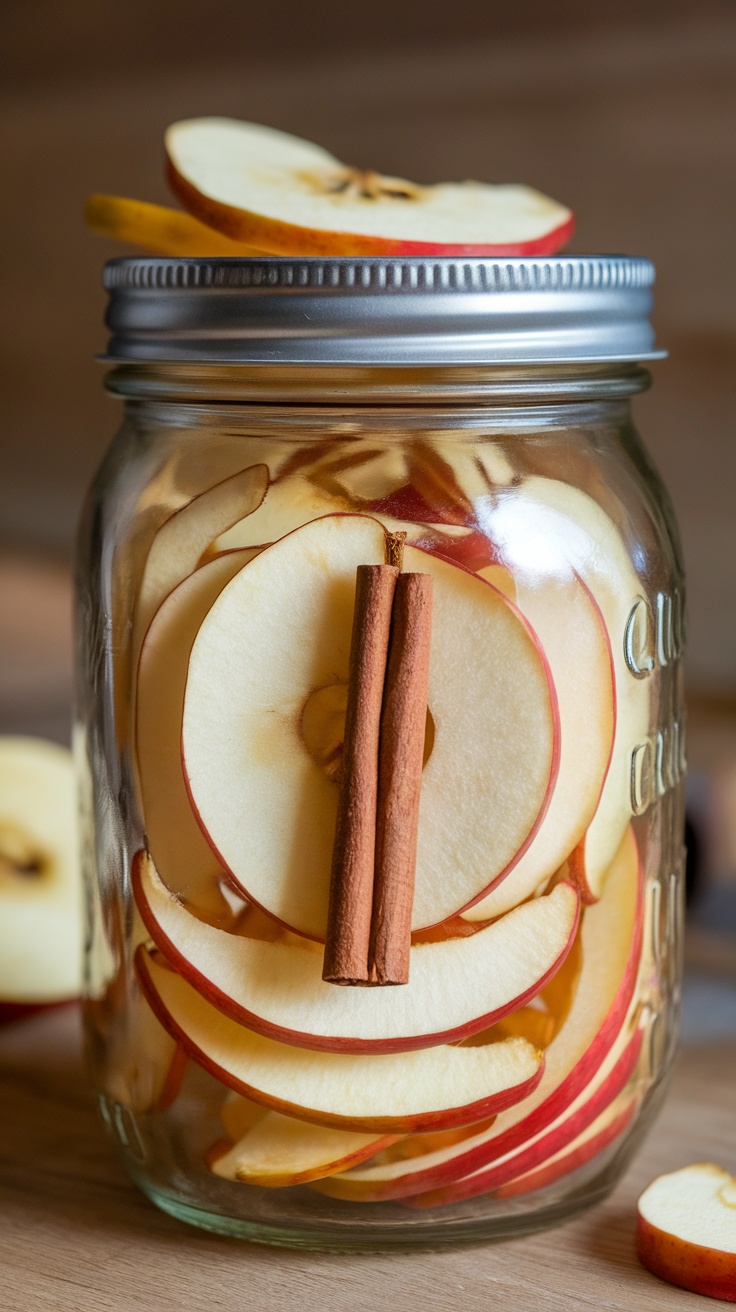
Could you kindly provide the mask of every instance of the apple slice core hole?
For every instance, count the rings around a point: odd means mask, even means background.
[[[0,823],[0,879],[3,883],[18,880],[35,879],[43,876],[49,866],[48,859],[29,838],[22,828],[11,823]]]
[[[320,767],[331,782],[337,783],[339,779],[343,745],[348,689],[347,683],[340,681],[313,690],[306,699],[300,715],[299,728],[303,743],[312,760]],[[435,739],[435,723],[429,708],[426,717],[423,763],[425,768],[433,751]]]

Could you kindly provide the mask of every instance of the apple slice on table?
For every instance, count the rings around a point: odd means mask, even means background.
[[[623,1028],[630,1006],[638,971],[641,942],[642,900],[640,874],[634,838],[630,836],[609,875],[601,901],[585,911],[581,929],[583,965],[571,1005],[559,1031],[545,1051],[545,1073],[530,1096],[497,1116],[492,1126],[486,1127],[457,1145],[441,1149],[415,1161],[396,1161],[365,1169],[358,1179],[345,1176],[336,1186],[352,1197],[376,1200],[409,1196],[444,1186],[515,1153],[556,1122],[564,1120],[579,1099],[582,1106],[593,1089],[592,1080],[604,1081],[621,1056],[629,1038]]]
[[[381,523],[363,515],[336,515],[311,522],[259,554],[225,587],[203,622],[192,648],[184,707],[182,739],[185,778],[199,822],[217,854],[247,896],[291,929],[324,940],[337,803],[336,783],[307,749],[302,725],[314,696],[347,681],[357,565],[384,562],[385,536]],[[530,628],[506,597],[486,582],[438,558],[406,546],[404,568],[432,575],[434,588],[428,703],[435,738],[423,774],[419,819],[413,930],[437,924],[473,903],[524,854],[543,818],[558,773],[559,739],[556,698],[547,663]]]
[[[604,1110],[599,1117],[572,1142],[538,1167],[515,1178],[494,1191],[494,1198],[510,1198],[546,1188],[576,1171],[597,1157],[617,1141],[630,1124],[638,1108],[638,1099],[629,1093],[624,1093]]]
[[[584,900],[593,901],[600,896],[603,878],[621,842],[632,813],[630,774],[632,751],[650,733],[651,691],[647,681],[635,678],[626,664],[624,640],[628,616],[643,590],[620,531],[599,504],[581,490],[553,479],[530,477],[512,494],[486,506],[483,512],[483,528],[496,545],[501,561],[508,566],[518,583],[521,577],[558,572],[566,578],[572,568],[586,585],[601,612],[610,641],[614,668],[616,723],[611,758],[600,799],[569,873],[579,881]]]
[[[409,984],[393,989],[337,989],[323,981],[321,956],[292,944],[238,937],[198,921],[163,885],[146,853],[139,853],[134,864],[133,882],[136,901],[148,931],[168,960],[213,1005],[256,1032],[289,1044],[322,1051],[362,1053],[401,1052],[457,1041],[484,1028],[536,995],[565,959],[577,929],[579,895],[571,885],[562,882],[547,896],[525,904],[473,936],[412,946]]]
[[[136,651],[159,605],[173,588],[195,570],[203,554],[214,540],[243,517],[253,513],[264,499],[268,486],[269,473],[266,464],[258,464],[241,471],[199,495],[165,521],[154,538],[144,567],[134,619],[134,632],[140,636],[134,645]]]
[[[172,894],[185,900],[194,910],[228,926],[233,916],[219,884],[225,875],[193,814],[182,771],[180,744],[182,709],[191,647],[204,617],[228,581],[252,558],[252,551],[230,552],[199,568],[171,591],[157,610],[143,640],[138,670],[136,706],[136,754],[142,811],[148,846]]]
[[[206,1162],[213,1173],[224,1178],[263,1187],[289,1187],[319,1179],[370,1158],[396,1142],[396,1136],[380,1136],[310,1124],[268,1109],[232,1094],[233,1101],[226,1100],[221,1117],[233,1142],[210,1151]]]
[[[77,796],[71,752],[55,744],[36,738],[0,737],[0,1019],[13,1019],[38,1006],[79,997],[82,984],[83,901],[77,831]]]
[[[359,1055],[316,1052],[290,1046],[256,1034],[217,1011],[191,985],[142,947],[136,953],[137,976],[156,1015],[191,1058],[230,1088],[275,1110],[318,1124],[381,1134],[450,1127],[483,1119],[525,1097],[540,1081],[544,1056],[522,1039],[510,1039],[482,1048],[445,1046],[398,1054]]]
[[[655,1275],[671,1284],[717,1299],[736,1303],[736,1178],[716,1165],[701,1162],[659,1177],[643,1192],[638,1203],[637,1249],[641,1262]]]
[[[573,216],[569,210],[526,186],[494,186],[474,182],[425,186],[346,166],[322,148],[274,129],[229,119],[207,118],[180,121],[169,127],[165,137],[170,183],[179,200],[198,218],[234,238],[282,255],[450,255],[526,255],[550,253],[560,249],[573,233]]]
[[[549,661],[559,704],[561,732],[561,752],[559,772],[552,800],[533,842],[512,871],[489,895],[464,914],[470,920],[485,920],[502,914],[544,886],[582,839],[596,812],[611,760],[616,718],[613,654],[603,617],[590,589],[571,571],[529,582],[529,576],[522,574],[514,578],[516,604],[534,628]],[[479,573],[495,583],[499,577],[499,566],[490,566]]]

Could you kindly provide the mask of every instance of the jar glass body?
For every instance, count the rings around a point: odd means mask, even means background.
[[[304,370],[296,397],[286,377],[264,397],[262,382],[226,366],[203,374],[185,367],[122,370],[112,386],[126,394],[126,419],[90,493],[79,538],[77,752],[82,783],[88,917],[86,1044],[103,1117],[133,1177],[160,1206],[187,1220],[230,1234],[291,1245],[372,1248],[501,1236],[534,1228],[599,1199],[615,1182],[655,1109],[675,1048],[680,984],[683,881],[682,571],[669,503],[631,425],[628,396],[642,381],[631,368],[485,370],[483,390],[423,372],[397,389],[366,370],[358,384]],[[319,562],[323,516],[348,545],[356,524],[404,532],[417,560],[436,570],[430,685],[417,880],[431,907],[414,931],[408,1007],[399,989],[337,989],[321,981],[322,946],[287,891],[304,880],[328,879],[343,735],[351,595],[344,595],[340,635],[330,634],[330,611],[301,602],[325,584]],[[462,892],[439,895],[437,850],[448,833]],[[225,602],[257,569],[262,580],[245,605]],[[522,1064],[515,1074],[488,1059],[501,1048]],[[467,598],[455,619],[444,603],[457,592]],[[523,637],[504,660],[505,632]],[[502,857],[495,833],[509,829]]]

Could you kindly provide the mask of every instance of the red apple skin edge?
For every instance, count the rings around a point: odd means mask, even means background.
[[[544,1060],[534,1075],[523,1084],[465,1106],[406,1117],[377,1117],[356,1121],[336,1114],[322,1113],[286,1103],[244,1083],[206,1057],[191,1041],[165,1009],[145,969],[145,948],[142,944],[136,951],[135,966],[139,985],[158,1020],[192,1060],[221,1083],[253,1101],[296,1119],[329,1127],[399,1135],[420,1131],[437,1130],[470,1124],[490,1117],[528,1096],[538,1084],[544,1071]]]
[[[138,851],[134,859],[131,879],[136,903],[147,930],[167,961],[209,1002],[220,1011],[262,1036],[296,1047],[317,1051],[368,1055],[372,1053],[387,1054],[406,1052],[459,1041],[487,1029],[509,1012],[516,1010],[537,995],[561,967],[575,939],[579,922],[579,907],[565,948],[548,972],[508,1005],[450,1030],[389,1040],[383,1039],[365,1040],[317,1035],[291,1030],[268,1021],[236,1003],[202,975],[174,945],[156,921],[142,891],[140,869],[143,853]]]
[[[637,1251],[641,1262],[654,1275],[670,1284],[710,1297],[736,1303],[736,1258],[733,1254],[690,1242],[661,1230],[639,1215],[637,1225]]]
[[[639,1104],[635,1101],[599,1132],[557,1161],[548,1164],[524,1176],[519,1177],[498,1189],[495,1198],[504,1198],[517,1197],[535,1190],[544,1188],[572,1173],[593,1159],[618,1139],[631,1121]]]
[[[466,911],[484,899],[516,866],[533,842],[549,809],[558,777],[561,757],[561,723],[558,699],[550,665],[542,645],[533,628],[517,606],[489,581],[480,578],[471,570],[459,563],[448,559],[447,563],[475,578],[498,595],[514,614],[532,642],[542,664],[549,694],[553,726],[553,746],[548,784],[538,813],[524,841],[507,865],[493,880],[472,899],[443,920],[429,926],[423,926],[421,931],[434,929]],[[234,886],[244,897],[282,928],[306,938],[312,938],[281,919],[257,900],[239,881],[228,865],[202,820],[193,795],[187,770],[182,736],[180,743],[181,765],[185,788],[193,814],[218,863]],[[375,518],[358,512],[337,512],[331,515],[315,517],[312,523],[320,519],[344,518],[359,515],[364,518]],[[437,555],[438,553],[416,546],[427,555]],[[296,528],[277,541],[281,541],[300,530]],[[385,533],[385,528],[379,521],[375,521]],[[324,938],[312,940],[324,943]]]
[[[475,1177],[457,1178],[443,1189],[435,1189],[412,1199],[409,1205],[420,1209],[457,1202],[492,1191],[530,1171],[560,1151],[567,1143],[571,1143],[590,1126],[623,1089],[633,1073],[641,1050],[642,1033],[639,1029],[632,1037],[618,1061],[605,1080],[589,1101],[572,1114],[565,1125],[551,1129],[543,1141],[520,1151],[513,1162],[501,1162],[481,1172]]]
[[[179,1046],[175,1051],[160,1094],[154,1110],[160,1112],[167,1110],[174,1102],[180,1090],[188,1063],[187,1053]]]
[[[325,230],[309,229],[245,211],[207,197],[180,175],[167,156],[166,168],[169,185],[186,210],[207,225],[239,241],[256,245],[261,249],[272,248],[272,255],[296,258],[313,256],[334,257],[469,257],[488,258],[544,255],[557,253],[571,239],[575,226],[574,216],[541,237],[527,242],[498,245],[441,244],[382,238]]]

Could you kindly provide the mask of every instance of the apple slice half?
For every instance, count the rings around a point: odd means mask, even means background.
[[[231,240],[186,212],[135,199],[103,194],[93,194],[86,200],[85,221],[88,228],[102,236],[133,244],[158,255],[178,257],[253,257],[263,254],[257,249]]]
[[[444,1046],[401,1054],[356,1055],[316,1052],[300,1049],[257,1035],[219,1012],[188,983],[141,946],[136,953],[136,970],[142,987],[157,1017],[194,1061],[230,1088],[275,1110],[316,1124],[381,1134],[450,1127],[483,1119],[525,1097],[538,1084],[543,1068],[543,1055],[520,1037],[479,1048]]]
[[[313,694],[347,681],[357,565],[384,562],[385,536],[381,523],[364,515],[335,515],[313,521],[260,553],[225,587],[202,624],[192,649],[183,714],[182,747],[187,786],[202,828],[222,862],[248,897],[290,928],[319,940],[324,940],[337,803],[337,786],[306,748],[302,721]],[[436,557],[407,546],[404,567],[433,576],[434,594],[428,701],[435,739],[423,774],[412,929],[419,930],[441,922],[473,903],[524,854],[544,816],[556,778],[559,758],[557,703],[548,665],[529,626],[505,596],[485,581]]]
[[[627,1045],[627,1036],[623,1030],[637,975],[641,942],[641,888],[633,836],[609,875],[601,902],[585,911],[581,929],[583,965],[572,1004],[557,1035],[545,1051],[545,1073],[531,1096],[498,1116],[493,1124],[458,1144],[432,1152],[414,1161],[399,1161],[363,1170],[359,1179],[345,1177],[334,1185],[356,1200],[366,1198],[376,1201],[388,1198],[405,1197],[449,1185],[461,1177],[490,1167],[536,1141],[545,1147],[544,1132],[557,1123],[563,1124],[575,1106],[584,1106],[594,1088],[608,1077]]]
[[[494,186],[473,182],[424,186],[343,165],[324,149],[278,130],[219,117],[176,122],[165,133],[171,187],[183,205],[205,223],[236,239],[282,255],[526,255],[550,253],[561,248],[573,233],[573,218],[570,210],[525,186]]]
[[[396,1142],[396,1136],[380,1136],[315,1125],[264,1108],[232,1094],[237,1101],[223,1118],[233,1125],[246,1119],[251,1122],[235,1136],[236,1141],[230,1146],[208,1154],[207,1163],[213,1173],[223,1178],[263,1187],[289,1187],[317,1180],[366,1160]]]
[[[269,473],[266,464],[258,464],[237,473],[199,495],[165,521],[154,538],[144,568],[134,616],[134,631],[138,636],[138,642],[134,643],[135,653],[158,607],[169,592],[197,568],[200,558],[213,541],[241,518],[254,512],[264,499],[268,487]]]
[[[72,755],[67,749],[38,738],[0,737],[0,1002],[33,1006],[79,997],[82,985],[83,904],[77,830],[77,797]]]
[[[489,919],[502,914],[544,886],[580,841],[591,822],[600,801],[613,750],[616,715],[613,654],[605,623],[592,592],[572,570],[532,582],[523,573],[514,579],[516,604],[535,630],[549,661],[559,703],[561,734],[560,769],[551,803],[532,844],[511,872],[488,895],[464,914],[469,921]],[[479,575],[497,583],[499,566],[488,566]]]
[[[338,990],[323,981],[321,956],[289,943],[270,942],[233,935],[196,920],[164,886],[147,854],[139,853],[134,863],[133,882],[137,904],[147,928],[159,948],[185,979],[216,1007],[258,1033],[289,1044],[325,1052],[398,1053],[457,1041],[481,1030],[536,995],[565,959],[577,929],[579,897],[572,885],[562,882],[548,896],[529,902],[470,937],[412,946],[409,983],[400,988]]]
[[[716,1165],[704,1163],[692,1165],[657,1178],[641,1195],[638,1205],[637,1249],[641,1262],[655,1275],[671,1284],[724,1301],[736,1302],[736,1178]]]
[[[143,819],[149,848],[170,892],[225,925],[232,919],[219,887],[224,873],[193,814],[182,771],[180,743],[182,712],[190,652],[201,623],[225,585],[252,557],[252,551],[230,552],[201,567],[174,588],[158,608],[143,640],[138,669],[136,707],[136,752]]]
[[[600,505],[586,492],[560,481],[537,476],[526,479],[513,494],[481,507],[481,526],[495,544],[499,557],[517,579],[557,572],[564,578],[573,569],[588,587],[603,617],[613,654],[616,712],[616,724],[610,762],[597,806],[570,874],[578,878],[585,901],[593,901],[600,896],[603,879],[619,847],[632,815],[631,784],[631,761],[634,748],[649,736],[652,697],[649,681],[635,678],[625,662],[625,629],[633,607],[641,598],[643,588],[619,529]]]

